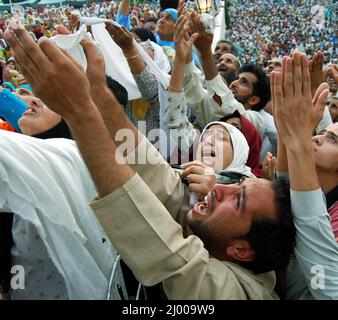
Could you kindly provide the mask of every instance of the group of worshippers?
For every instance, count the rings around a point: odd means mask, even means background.
[[[3,35],[15,54],[20,80],[16,86],[1,87],[0,100],[1,131],[0,136],[1,155],[0,284],[3,298],[19,299],[123,299],[118,289],[128,283],[129,273],[145,286],[158,286],[162,296],[171,299],[337,299],[338,255],[338,148],[337,101],[331,88],[338,80],[336,65],[329,66],[323,74],[324,55],[317,53],[310,62],[306,55],[297,51],[290,57],[272,61],[265,70],[254,64],[242,64],[232,41],[220,40],[212,53],[213,38],[208,17],[187,12],[184,1],[180,0],[174,8],[164,8],[154,30],[130,27],[129,1],[122,0],[118,21],[74,15],[69,19],[78,19],[79,28],[72,32],[63,25],[56,26],[57,36],[36,44],[19,20],[11,20],[10,29]],[[25,284],[22,289],[11,286],[12,265],[22,265],[25,271]],[[315,265],[323,266],[325,286],[311,287]],[[127,284],[127,296],[135,297]],[[319,79],[332,79],[330,85]],[[119,255],[126,267],[121,269]]]

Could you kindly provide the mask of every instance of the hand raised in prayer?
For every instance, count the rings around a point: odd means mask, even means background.
[[[95,98],[99,96],[103,89],[107,88],[105,73],[105,66],[104,59],[102,53],[98,52],[96,47],[92,41],[85,39],[80,42],[80,43],[83,48],[86,55],[87,61],[87,69],[86,73],[90,84],[91,92],[92,96],[95,102]]]
[[[274,181],[275,175],[275,171],[277,163],[277,160],[275,156],[274,158],[270,152],[267,152],[265,159],[262,166],[262,177],[267,180]]]
[[[192,34],[189,38],[187,27],[187,18],[183,15],[181,15],[178,20],[175,26],[174,34],[175,52],[175,59],[179,59],[184,62],[191,57],[192,51],[192,46],[194,42],[197,38],[198,37],[198,33],[196,33]]]
[[[22,73],[32,87],[37,96],[42,99],[47,106],[55,112],[59,114],[67,120],[87,112],[93,107],[93,102],[90,93],[89,82],[82,68],[68,55],[61,50],[52,42],[44,37],[37,45],[26,30],[22,26],[12,30],[5,31],[5,38],[14,51],[15,59],[19,66]]]
[[[216,176],[213,168],[207,166],[199,161],[193,161],[180,165],[183,170],[181,177],[183,178],[187,178],[189,182],[188,189],[191,192],[195,192],[202,201],[206,195],[213,189],[216,182]]]
[[[318,89],[313,100],[311,92],[311,83],[309,67],[309,63],[305,54],[295,51],[292,58],[286,56],[282,62],[282,72],[272,72],[270,80],[272,95],[272,105],[275,122],[279,134],[285,146],[289,147],[294,146],[305,141],[311,141],[312,133],[322,116],[328,92],[325,85],[321,85]]]
[[[322,52],[315,52],[313,56],[312,60],[309,61],[309,65],[311,81],[311,90],[312,96],[314,96],[316,91],[321,84],[325,81],[324,78],[323,68],[324,62],[324,56]]]
[[[213,34],[210,34],[206,32],[199,15],[193,12],[190,16],[189,24],[190,34],[191,35],[195,34],[193,33],[198,33],[198,36],[194,43],[195,46],[198,50],[201,56],[203,56],[211,52],[211,48],[213,40]]]
[[[330,66],[325,70],[324,74],[324,78],[325,80],[329,77],[331,77],[334,82],[338,83],[338,65],[335,64]]]
[[[105,24],[107,30],[111,37],[114,41],[122,50],[122,51],[127,52],[133,49],[134,47],[133,40],[133,36],[124,26],[120,27],[118,27],[112,24],[113,23],[106,22]]]

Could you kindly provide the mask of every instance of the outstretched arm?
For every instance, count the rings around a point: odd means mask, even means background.
[[[272,85],[274,114],[276,124],[280,138],[286,146],[291,188],[291,204],[297,231],[295,254],[302,273],[305,277],[308,289],[316,299],[337,299],[338,263],[338,247],[330,224],[330,220],[319,184],[316,171],[314,150],[312,142],[312,133],[319,120],[322,116],[324,104],[322,102],[326,97],[329,90],[325,89],[312,101],[309,66],[306,55],[296,51],[291,58],[287,58],[282,69],[282,73],[278,72],[272,73]],[[314,270],[318,265],[324,273],[324,287],[315,289],[313,285]]]

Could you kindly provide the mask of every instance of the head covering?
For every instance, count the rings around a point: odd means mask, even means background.
[[[260,135],[258,131],[253,124],[249,121],[236,110],[233,114],[228,115],[220,119],[220,121],[225,122],[229,119],[236,118],[240,119],[241,123],[241,130],[240,130],[246,139],[249,146],[249,152],[248,159],[246,164],[249,166],[256,177],[261,177],[262,173],[262,167],[260,163],[260,155],[262,144],[262,140]]]
[[[3,86],[7,85],[10,89],[10,91],[14,91],[15,89],[14,85],[10,82],[3,82],[2,86],[3,84]]]
[[[73,140],[73,138],[70,130],[65,120],[61,118],[61,121],[57,124],[51,128],[45,131],[35,135],[33,135],[33,137],[41,139],[61,138],[64,138]]]
[[[32,87],[28,84],[24,84],[19,86],[18,85],[17,89],[23,88],[31,91],[32,93],[33,91]]]
[[[223,169],[222,171],[229,171],[236,172],[240,173],[249,177],[255,177],[252,173],[250,168],[246,166],[247,161],[249,152],[249,147],[247,142],[243,134],[235,127],[225,122],[216,121],[208,124],[204,128],[200,137],[200,142],[207,129],[214,125],[221,125],[226,129],[229,134],[232,143],[233,151],[233,158],[229,166]]]
[[[178,18],[177,11],[178,10],[171,8],[167,8],[169,9],[165,9],[163,12],[163,13],[167,13],[172,17],[175,22],[176,22]]]

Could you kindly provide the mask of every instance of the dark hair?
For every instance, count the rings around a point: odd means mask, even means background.
[[[159,20],[155,17],[150,17],[143,23],[154,22],[156,24],[158,21]]]
[[[106,81],[109,88],[116,98],[120,104],[124,107],[126,107],[128,102],[128,93],[124,86],[123,86],[118,82],[110,77],[106,75]]]
[[[248,64],[243,66],[242,66],[239,71],[239,75],[241,73],[247,72],[248,73],[252,73],[257,77],[257,81],[253,84],[253,95],[259,97],[260,99],[259,103],[255,105],[255,106],[251,109],[255,111],[259,111],[264,108],[270,99],[271,97],[270,89],[268,79],[263,69],[252,64]]]
[[[168,8],[172,8],[176,9],[178,8],[179,0],[160,0],[160,6],[162,10],[164,10]]]
[[[154,35],[149,29],[145,28],[132,28],[130,31],[134,33],[143,41],[151,40],[152,41],[156,43],[156,40]]]
[[[253,261],[247,262],[239,262],[242,266],[253,271],[256,274],[284,268],[288,265],[289,261],[294,250],[296,230],[293,221],[293,216],[291,211],[290,188],[289,180],[283,179],[276,179],[273,183],[273,189],[274,191],[278,216],[277,220],[265,218],[253,221],[250,231],[241,239],[248,241],[255,252],[255,257]]]
[[[232,42],[228,40],[224,39],[222,39],[218,41],[216,45],[216,47],[221,43],[225,43],[230,45],[231,47],[231,52],[232,54],[234,50],[234,46]]]

